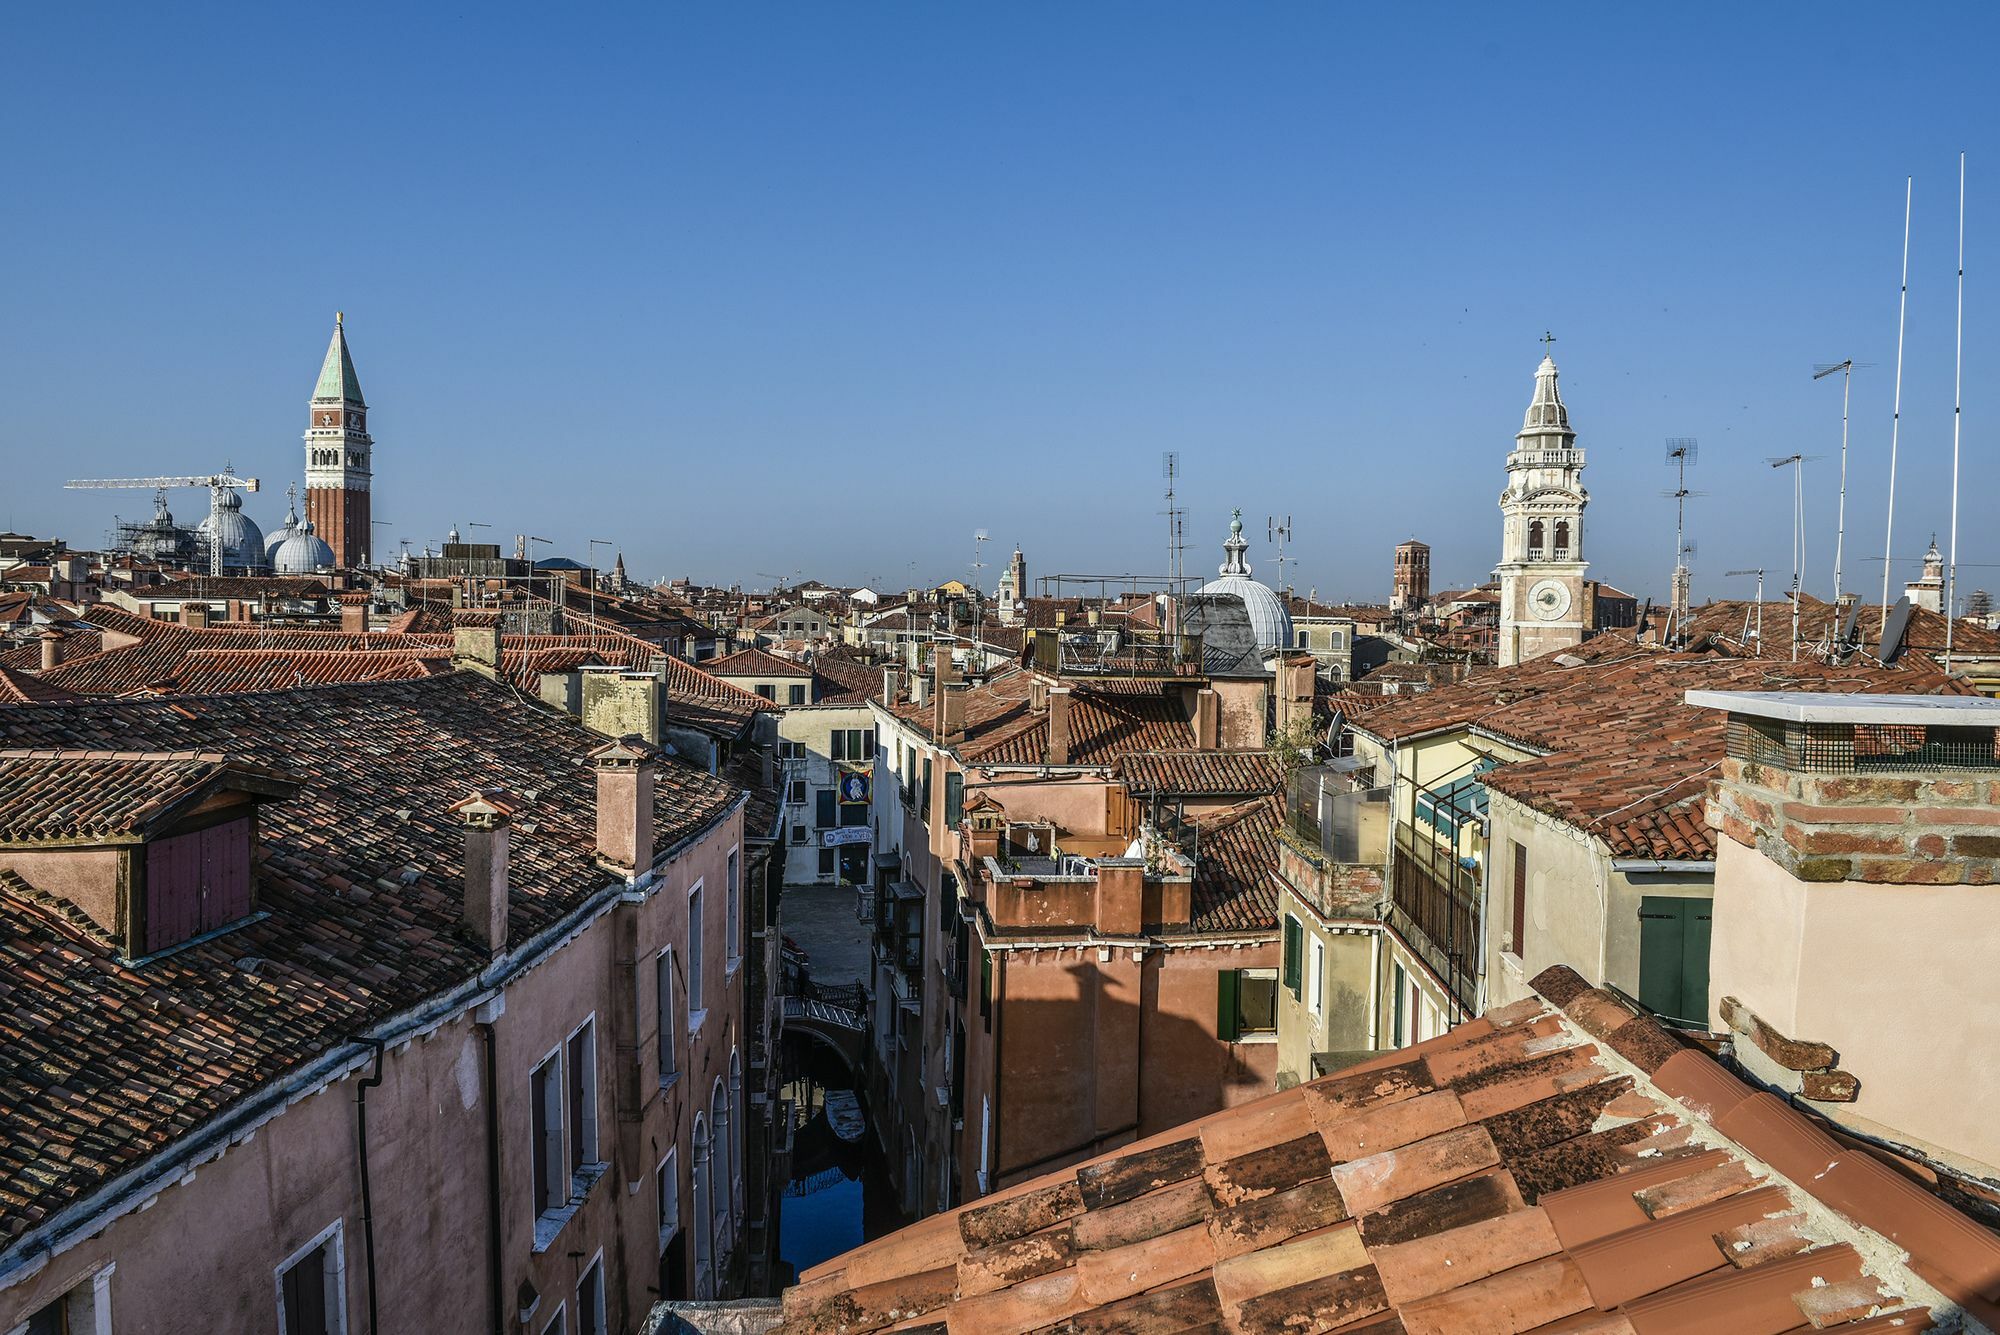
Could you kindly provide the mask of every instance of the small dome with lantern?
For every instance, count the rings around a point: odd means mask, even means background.
[[[333,568],[335,559],[331,548],[316,535],[315,528],[310,520],[306,520],[279,544],[273,556],[273,566],[279,575],[306,575]]]
[[[1241,512],[1239,508],[1234,512],[1229,537],[1224,544],[1226,559],[1219,571],[1220,577],[1205,584],[1198,592],[1204,595],[1232,595],[1242,600],[1259,648],[1266,650],[1291,648],[1293,641],[1293,627],[1289,613],[1279,595],[1266,585],[1252,578],[1252,568],[1245,558],[1249,543],[1244,539]]]
[[[238,492],[232,489],[222,492],[218,512],[203,520],[197,530],[207,542],[218,543],[223,549],[222,565],[225,570],[262,570],[267,564],[265,540],[257,524],[242,512],[242,499]],[[219,536],[213,531],[219,518]]]

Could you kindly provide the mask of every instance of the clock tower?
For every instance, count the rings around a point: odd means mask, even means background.
[[[310,404],[306,448],[307,517],[332,551],[337,568],[359,567],[368,563],[372,546],[370,499],[372,437],[367,432],[367,412],[344,333],[343,317],[337,313],[335,327]]]
[[[1502,667],[1576,646],[1587,633],[1583,549],[1583,512],[1589,499],[1580,479],[1585,453],[1576,447],[1552,357],[1545,356],[1537,370],[1534,395],[1507,463],[1507,485],[1498,502],[1503,514],[1502,560],[1494,572],[1499,584],[1500,612],[1498,662]]]

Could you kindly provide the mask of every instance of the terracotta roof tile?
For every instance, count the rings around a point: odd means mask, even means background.
[[[1863,1269],[1858,1251],[1801,1213],[1807,1192],[1889,1231],[1976,1311],[1982,1283],[2000,1281],[1975,1225],[1951,1231],[1910,1202],[1946,1207],[1894,1174],[1852,1170],[1845,1185],[1763,1176],[1718,1126],[1695,1136],[1669,1088],[1711,1096],[1722,1084],[1693,1073],[1709,1056],[1689,1047],[1660,1063],[1661,1086],[1540,998],[1357,1067],[1221,1113],[941,1217],[954,1222],[949,1241],[979,1244],[956,1265],[957,1294],[941,1311],[949,1330],[1360,1332],[1535,1332],[1539,1335],[1648,1335],[1656,1331],[1790,1331],[1904,1306],[1916,1278],[1886,1257]],[[1798,1127],[1767,1127],[1778,1111],[1744,1099],[1722,1117],[1765,1143],[1812,1141],[1801,1114],[1777,1105]],[[1613,1037],[1630,1029],[1560,970],[1540,979]],[[826,1267],[806,1286],[819,1302],[859,1258],[876,1258],[868,1282],[884,1280],[882,1242]],[[935,1242],[909,1250],[910,1274],[936,1266]],[[1907,1308],[1908,1329],[1922,1328],[1923,1312]],[[1504,1090],[1483,1112],[1474,1100]]]

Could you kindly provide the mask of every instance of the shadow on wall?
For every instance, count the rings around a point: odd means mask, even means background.
[[[1276,1059],[1275,1043],[1224,1043],[1216,1037],[1217,970],[1188,968],[1160,969],[1156,954],[1122,974],[1085,962],[1054,969],[1028,971],[1052,975],[1040,991],[1063,989],[1065,995],[1007,1001],[1002,1019],[996,1012],[999,1092],[995,1160],[1002,1183],[1014,1182],[1162,1131],[1273,1089]]]

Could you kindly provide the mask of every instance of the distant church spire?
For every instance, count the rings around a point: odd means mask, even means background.
[[[306,481],[307,520],[333,551],[335,566],[349,568],[367,564],[373,539],[370,503],[372,437],[367,432],[367,409],[344,332],[344,315],[337,312],[335,326],[309,406]]]

